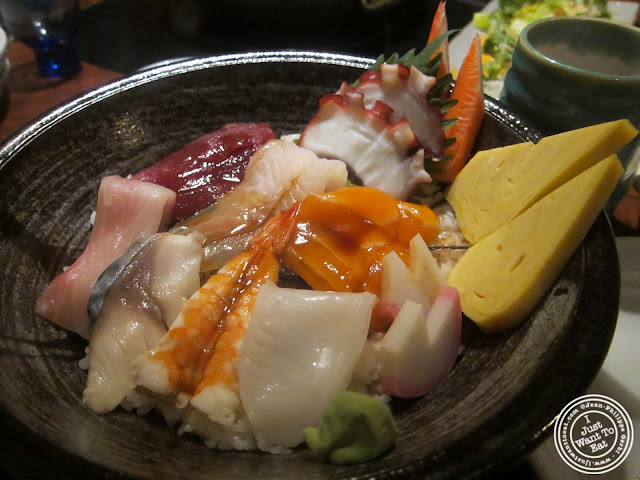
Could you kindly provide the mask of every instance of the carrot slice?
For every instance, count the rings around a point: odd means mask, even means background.
[[[432,24],[427,43],[429,43],[442,34],[448,31],[448,23],[445,9],[446,7],[446,1],[441,1],[438,6],[433,19]],[[436,54],[441,51],[442,57],[437,74],[438,79],[449,72],[449,58],[448,39],[445,39],[436,52]]]
[[[451,157],[449,160],[442,162],[441,171],[433,173],[435,178],[443,182],[451,182],[469,160],[471,150],[481,126],[484,116],[483,86],[480,36],[476,35],[464,60],[450,98],[459,101],[444,114],[444,119],[459,119],[452,127],[445,131],[446,138],[456,138],[455,143],[444,152]]]

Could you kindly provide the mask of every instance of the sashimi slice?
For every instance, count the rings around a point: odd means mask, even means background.
[[[156,346],[167,330],[159,317],[150,309],[130,308],[127,302],[136,301],[130,294],[121,298],[112,298],[105,313],[97,323],[90,341],[89,369],[86,386],[83,395],[83,403],[95,413],[106,413],[116,408],[129,392],[135,388],[135,378],[132,373],[131,361],[148,350]],[[124,293],[118,289],[118,294]]]
[[[136,385],[131,363],[136,357],[157,346],[167,330],[165,325],[173,322],[186,299],[198,290],[200,282],[201,243],[197,237],[163,233],[147,237],[133,245],[124,255],[105,270],[96,283],[91,299],[92,304],[100,302],[100,310],[90,339],[89,368],[86,387],[83,394],[83,403],[97,413],[105,413],[115,408]],[[103,297],[96,302],[97,296]]]
[[[448,31],[448,23],[446,13],[446,1],[441,1],[438,6],[433,19],[427,43],[431,42],[441,35]],[[437,76],[439,78],[448,73],[450,68],[449,52],[448,43],[448,39],[445,39],[436,52],[436,53],[442,53],[441,61],[438,69]]]
[[[433,177],[443,182],[451,183],[470,158],[472,148],[484,118],[484,100],[480,36],[476,35],[463,62],[452,93],[451,98],[457,100],[456,104],[447,111],[444,116],[445,120],[459,119],[452,127],[444,132],[447,139],[455,138],[455,142],[445,152],[450,158],[437,164],[438,168],[433,173]]]
[[[229,124],[214,132],[203,136],[191,142],[181,149],[169,155],[150,167],[136,174],[133,178],[165,186],[177,193],[176,205],[173,219],[182,219],[192,215],[235,187],[242,179],[251,156],[259,146],[276,137],[268,123],[257,124],[247,123],[245,124]]]
[[[178,225],[174,230],[182,232],[199,231],[206,237],[205,256],[202,268],[206,271],[219,268],[221,264],[221,258],[225,260],[245,249],[251,233],[256,231],[266,220],[287,209],[311,193],[321,193],[342,187],[346,184],[347,176],[346,166],[341,161],[320,159],[311,151],[282,140],[273,140],[260,147],[252,157],[247,168],[244,179],[236,188],[221,198],[213,207]],[[238,237],[246,242],[237,242]],[[219,245],[224,240],[224,246]]]
[[[175,201],[175,193],[164,187],[136,180],[126,179],[116,176],[108,176],[103,179],[99,188],[95,223],[87,246],[83,253],[69,268],[54,279],[40,297],[36,306],[36,314],[49,320],[88,339],[90,334],[88,303],[94,283],[105,268],[118,258],[136,241],[142,236],[156,233],[165,228],[171,217]]]
[[[294,447],[303,440],[303,428],[318,425],[327,406],[335,394],[346,389],[365,342],[371,313],[376,297],[369,293],[339,293],[278,288],[272,284],[266,284],[261,288],[243,343],[239,365],[239,383],[242,402],[255,433],[259,448],[268,451]]]

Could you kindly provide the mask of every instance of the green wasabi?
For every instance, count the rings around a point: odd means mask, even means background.
[[[354,464],[367,462],[380,456],[392,447],[399,433],[390,409],[387,405],[370,396],[354,392],[342,392],[336,395],[325,412],[319,428],[309,427],[304,430],[304,440],[310,448],[318,453],[326,460],[336,464]]]

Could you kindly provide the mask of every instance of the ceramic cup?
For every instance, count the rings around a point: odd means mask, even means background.
[[[515,111],[531,121],[544,133],[551,134],[626,117],[640,130],[640,29],[606,20],[564,17],[555,17],[540,20],[530,24],[522,30],[513,54],[511,67],[506,76],[500,99]],[[618,153],[627,173],[609,203],[613,203],[624,194],[626,183],[640,160],[640,136]]]

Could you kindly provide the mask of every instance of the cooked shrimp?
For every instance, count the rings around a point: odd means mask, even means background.
[[[138,384],[160,394],[173,394],[177,396],[179,406],[185,406],[191,399],[191,404],[217,422],[228,425],[238,417],[240,402],[238,391],[237,362],[244,333],[250,319],[256,296],[261,286],[268,281],[277,282],[279,266],[278,255],[286,243],[294,225],[298,209],[297,205],[271,219],[260,233],[254,237],[247,250],[230,261],[216,274],[212,276],[194,296],[186,302],[179,317],[160,343],[158,348],[139,357],[135,362]]]

